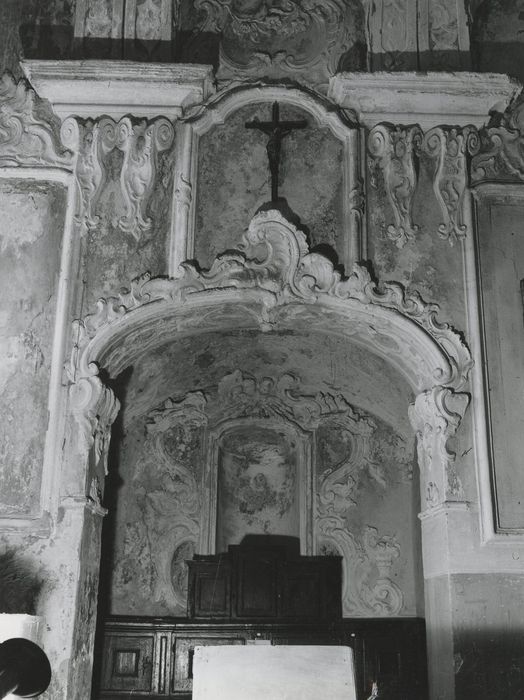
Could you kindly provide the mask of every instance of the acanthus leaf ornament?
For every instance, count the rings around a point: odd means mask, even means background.
[[[417,175],[418,159],[423,137],[423,133],[419,126],[395,126],[387,124],[379,124],[371,130],[368,139],[368,150],[371,156],[370,167],[372,171],[379,166],[383,175],[385,188],[387,196],[393,210],[395,223],[387,226],[386,232],[388,237],[400,248],[415,238],[420,228],[412,220],[412,209],[413,199],[417,183]]]
[[[58,134],[59,129],[54,115],[46,110],[34,91],[24,80],[16,82],[10,73],[5,72],[0,78],[0,165],[12,165],[19,166],[44,165],[59,166],[72,169],[72,154],[61,146]]]
[[[436,161],[433,185],[435,195],[440,206],[444,221],[438,227],[439,236],[453,245],[455,241],[465,237],[467,232],[466,225],[463,220],[463,207],[464,195],[468,182],[468,158],[478,152],[480,146],[477,129],[470,125],[465,127],[434,127],[425,134],[423,145],[425,152]]]

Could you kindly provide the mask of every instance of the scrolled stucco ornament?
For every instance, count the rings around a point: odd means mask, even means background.
[[[202,270],[192,262],[182,263],[175,278],[152,278],[148,273],[135,279],[128,290],[114,297],[107,297],[98,301],[96,310],[77,323],[75,342],[83,369],[96,357],[95,347],[106,333],[118,332],[118,327],[129,327],[127,315],[143,313],[154,303],[157,312],[171,315],[188,312],[199,299],[220,309],[225,304],[233,303],[239,310],[246,309],[263,330],[273,328],[284,311],[308,313],[318,308],[341,319],[351,319],[351,333],[363,334],[362,340],[383,354],[385,349],[379,344],[382,337],[388,337],[387,352],[417,386],[439,384],[459,389],[466,384],[472,360],[468,349],[459,335],[447,324],[438,319],[439,306],[427,303],[415,292],[408,293],[401,285],[393,283],[377,284],[364,266],[354,265],[348,277],[341,276],[329,259],[318,253],[309,252],[304,233],[298,230],[277,211],[267,211],[256,214],[236,251],[229,251],[217,257],[209,270]],[[203,316],[192,315],[192,324],[201,323]],[[220,318],[213,314],[214,324],[219,325]]]
[[[147,433],[151,436],[154,461],[166,475],[162,489],[145,494],[145,508],[148,515],[154,522],[155,541],[151,543],[153,560],[158,573],[155,594],[158,600],[162,600],[185,611],[187,600],[187,570],[179,553],[186,551],[196,551],[200,536],[200,522],[203,496],[201,479],[195,471],[195,464],[187,465],[182,455],[187,455],[188,450],[193,451],[194,444],[190,438],[207,426],[206,397],[202,392],[190,392],[178,400],[169,399],[148,414],[146,426]],[[167,447],[174,433],[177,438],[176,444],[180,448],[174,452]],[[198,456],[192,455],[197,465],[201,461]]]
[[[456,432],[469,404],[470,396],[463,392],[454,392],[451,388],[437,386],[418,395],[409,408],[409,417],[416,434],[419,466],[421,470],[422,486],[426,502],[426,507],[431,508],[450,500],[462,500],[464,496],[463,490],[455,466],[455,454],[448,449],[448,441]]]
[[[59,127],[57,119],[38,97],[32,88],[23,80],[16,82],[10,73],[6,72],[0,78],[0,165],[5,166],[13,165],[18,166],[47,165],[64,167],[70,170],[72,166],[72,154],[61,146],[58,133]]]
[[[157,168],[157,160],[160,153],[171,147],[174,139],[174,127],[167,118],[159,118],[150,123],[145,120],[133,121],[129,117],[125,117],[118,122],[116,145],[124,154],[124,161],[122,167],[120,180],[124,203],[125,213],[117,219],[117,223],[121,230],[132,235],[138,241],[144,232],[151,228],[153,222],[146,212],[153,190]]]
[[[372,174],[378,166],[383,174],[386,193],[394,214],[394,224],[387,225],[386,234],[400,249],[408,242],[414,240],[419,230],[419,226],[414,223],[412,217],[412,209],[413,199],[417,183],[417,175],[418,159],[422,142],[423,133],[419,126],[396,126],[388,124],[379,124],[372,129],[368,138],[368,150],[371,156],[370,167]]]
[[[78,490],[82,489],[84,496],[99,505],[103,497],[105,477],[107,476],[107,462],[111,430],[112,425],[119,411],[120,404],[113,391],[102,382],[99,375],[99,367],[94,363],[90,363],[88,374],[76,374],[69,390],[70,405],[73,422],[70,428],[70,438],[75,452],[79,460],[86,460],[88,467],[86,480],[83,486],[77,485]],[[67,495],[80,495],[76,493]]]
[[[80,236],[101,226],[100,217],[96,214],[97,205],[108,178],[105,160],[116,147],[124,153],[119,182],[122,199],[112,224],[139,241],[144,233],[151,229],[153,222],[147,211],[155,184],[159,154],[169,149],[174,142],[174,127],[167,118],[159,118],[151,121],[126,117],[117,122],[110,117],[103,117],[97,120],[69,117],[62,123],[61,134],[62,141],[74,154],[74,171],[80,195],[76,207],[75,218],[80,228]]]
[[[108,116],[97,120],[88,119],[84,120],[74,117],[69,117],[62,122],[61,135],[62,143],[73,152],[75,159],[75,165],[74,169],[79,195],[75,213],[75,219],[80,231],[81,236],[94,229],[100,224],[100,218],[96,212],[99,199],[107,179],[107,175],[104,163],[104,157],[113,150],[116,144],[116,122]]]
[[[319,88],[326,87],[330,76],[335,74],[340,59],[345,52],[364,38],[358,33],[363,30],[363,13],[359,4],[350,0],[276,0],[268,2],[251,2],[247,0],[196,0],[195,9],[205,12],[200,30],[217,33],[221,37],[218,79],[227,79],[265,76],[272,77],[282,77],[288,75],[313,83]]]
[[[468,184],[469,158],[479,151],[480,144],[477,129],[470,125],[465,127],[434,127],[425,134],[423,145],[425,152],[436,161],[433,184],[434,191],[444,219],[438,228],[438,236],[452,244],[466,236],[467,230],[463,215],[464,195]]]
[[[392,567],[400,555],[400,546],[394,537],[380,535],[375,527],[366,527],[361,539],[347,529],[343,517],[332,513],[319,519],[317,525],[321,543],[342,555],[347,563],[343,580],[342,602],[344,615],[371,616],[369,615],[390,616],[398,615],[404,605],[404,598],[401,590],[390,577]],[[378,571],[378,578],[374,571]]]

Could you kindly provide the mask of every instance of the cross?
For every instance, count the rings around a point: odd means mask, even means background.
[[[274,203],[278,200],[278,187],[279,169],[281,157],[281,147],[282,139],[294,129],[302,129],[307,127],[307,120],[298,120],[280,121],[279,116],[279,106],[278,102],[274,102],[272,108],[272,120],[267,122],[261,122],[256,117],[253,121],[245,123],[245,127],[249,129],[257,129],[269,135],[269,139],[266,146],[269,164],[271,179],[271,198]]]

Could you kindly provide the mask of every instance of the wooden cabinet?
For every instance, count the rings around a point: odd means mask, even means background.
[[[193,649],[201,645],[269,643],[275,645],[345,645],[353,647],[358,697],[363,700],[369,697],[373,680],[378,682],[381,695],[389,700],[425,700],[427,696],[424,621],[417,619],[341,619],[341,557],[318,557],[300,556],[299,550],[281,546],[265,546],[254,547],[230,546],[226,554],[196,557],[189,563],[188,618],[111,618],[106,621],[103,632],[104,642],[100,660],[99,686],[94,696],[106,700],[123,700],[131,694],[137,698],[191,698]]]
[[[189,561],[188,614],[191,619],[210,619],[296,621],[338,621],[342,618],[341,601],[342,573],[340,557],[303,556],[284,547],[269,547],[245,548],[241,546],[230,546],[227,553],[207,556],[195,556],[194,560]]]
[[[245,644],[260,642],[275,644],[341,644],[351,646],[354,652],[358,699],[364,700],[370,695],[371,685],[374,680],[378,681],[382,696],[388,700],[427,700],[426,679],[425,632],[423,620],[411,618],[367,620],[363,619],[347,619],[334,623],[315,623],[233,622],[221,620],[197,621],[184,618],[136,618],[114,617],[107,620],[103,630],[104,642],[99,661],[101,666],[96,697],[105,700],[128,700],[130,693],[137,698],[175,698],[183,700],[191,698],[193,649],[198,645]]]

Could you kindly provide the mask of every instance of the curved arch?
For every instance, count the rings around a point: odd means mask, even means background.
[[[237,86],[213,96],[209,100],[186,114],[182,122],[190,124],[198,135],[204,134],[216,125],[223,124],[234,112],[243,107],[260,103],[277,101],[285,103],[307,111],[316,121],[318,125],[328,127],[334,135],[341,140],[345,140],[358,125],[357,117],[355,112],[343,109],[327,98],[309,88],[301,87],[295,85],[285,86],[258,81],[251,84]]]
[[[464,393],[473,359],[458,333],[437,318],[438,305],[425,303],[417,293],[407,294],[399,284],[376,284],[365,268],[355,265],[349,277],[343,278],[324,255],[309,252],[304,234],[298,230],[276,210],[256,214],[236,250],[218,256],[210,269],[202,271],[192,263],[184,263],[176,278],[152,278],[147,274],[133,281],[130,290],[115,297],[98,300],[98,311],[75,323],[75,346],[70,367],[72,412],[83,439],[76,441],[78,458],[89,464],[87,451],[93,443],[93,429],[107,431],[117,411],[97,373],[100,366],[114,378],[141,354],[178,337],[214,331],[225,332],[242,328],[265,332],[300,329],[342,336],[380,356],[404,376],[417,397],[410,409],[410,418],[417,437],[423,491],[426,501],[422,508],[434,508],[451,499],[460,501],[463,495],[454,467],[454,456],[447,448],[448,439],[456,432],[469,402],[469,395]],[[90,398],[78,402],[77,396]]]
[[[101,365],[114,377],[140,354],[165,342],[172,336],[194,334],[215,330],[226,331],[236,328],[254,328],[263,332],[304,327],[320,332],[341,335],[381,356],[404,375],[417,394],[438,384],[458,391],[464,387],[471,364],[470,354],[460,337],[450,326],[437,321],[438,305],[425,303],[416,293],[407,295],[399,284],[377,285],[364,267],[355,265],[349,277],[345,278],[335,271],[331,262],[321,254],[309,252],[304,234],[298,230],[277,211],[257,213],[240,243],[238,250],[218,256],[210,270],[200,271],[192,263],[184,263],[178,277],[168,279],[143,276],[133,281],[130,290],[115,297],[99,300],[97,312],[76,323],[77,342],[73,359],[75,375],[88,376],[93,362]],[[266,256],[261,262],[260,255],[265,248]]]

